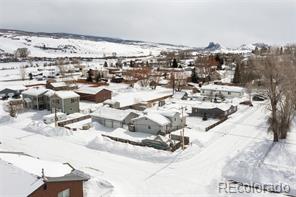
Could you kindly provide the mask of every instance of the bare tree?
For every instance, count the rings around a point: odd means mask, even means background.
[[[20,73],[20,78],[23,80],[25,80],[26,74],[26,69],[24,65],[21,65],[19,69]]]
[[[279,50],[275,49],[264,54],[264,56],[257,56],[252,60],[253,66],[254,64],[256,70],[261,74],[264,88],[266,94],[269,99],[269,109],[271,112],[270,116],[268,120],[269,126],[269,130],[272,131],[274,139],[272,139],[276,142],[280,139],[285,139],[290,128],[291,121],[295,114],[296,91],[295,88],[296,83],[294,79],[296,72],[296,67],[293,54],[279,53]]]
[[[14,52],[14,56],[17,58],[27,58],[29,56],[30,52],[28,48],[19,48]]]
[[[58,58],[56,64],[57,62],[57,66],[59,69],[61,77],[64,78],[66,76],[66,72],[65,63],[63,58]]]
[[[171,85],[173,89],[173,94],[175,90],[177,91],[181,91],[187,84],[187,78],[188,78],[184,72],[171,72],[170,82],[170,86]]]

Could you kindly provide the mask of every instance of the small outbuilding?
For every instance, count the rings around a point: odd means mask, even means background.
[[[96,103],[100,103],[105,101],[106,100],[111,99],[112,91],[109,90],[104,88],[96,87],[83,87],[76,90],[75,91],[76,93],[80,95],[80,99],[83,100],[91,101]]]

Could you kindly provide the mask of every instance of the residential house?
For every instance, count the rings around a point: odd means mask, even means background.
[[[75,113],[80,111],[79,107],[80,97],[79,95],[72,91],[56,91],[50,98],[50,105],[51,111],[57,109],[57,111],[62,112],[68,114]]]
[[[207,118],[222,118],[226,117],[231,114],[237,111],[237,106],[231,105],[232,104],[218,103],[220,104],[214,103],[208,103],[204,102],[194,107],[192,107],[192,113],[189,115],[193,116],[197,116]]]
[[[70,164],[41,160],[19,152],[0,152],[0,169],[1,173],[0,180],[1,183],[0,196],[4,196],[25,197],[23,196],[34,197],[46,196],[51,197],[63,197],[67,196],[76,197],[83,197],[83,189],[84,182],[88,181],[90,177],[81,171],[74,169]]]
[[[126,125],[130,124],[132,119],[138,117],[139,115],[129,110],[121,110],[108,107],[102,107],[98,109],[98,110],[91,114],[92,118],[92,121],[97,122],[105,126],[105,127],[114,128],[121,128],[125,125]]]
[[[173,110],[161,110],[157,112],[165,117],[169,119],[171,123],[170,122],[170,127],[171,131],[177,130],[182,128],[186,126],[186,118],[187,114],[184,113],[182,117],[182,115],[179,111]]]
[[[180,129],[186,126],[186,117],[188,116],[185,112],[182,117],[182,115],[179,110],[173,109],[167,110],[161,109],[163,110],[153,110],[148,109],[144,111],[147,113],[157,113],[167,118],[170,122],[170,132],[176,130]]]
[[[60,81],[58,82],[54,80],[47,80],[46,84],[46,88],[49,89],[51,89],[55,91],[66,90],[70,90],[77,89],[77,85],[73,82],[75,81],[68,80],[70,81]]]
[[[171,123],[169,119],[162,115],[157,113],[148,113],[144,112],[144,114],[132,120],[133,128],[132,126],[132,131],[139,132],[147,133],[155,135],[164,134],[169,133],[171,129],[170,126]]]
[[[22,96],[25,103],[25,106],[28,108],[36,109],[39,110],[46,109],[46,102],[44,99],[44,94],[49,90],[44,88],[34,87],[36,88],[31,88],[22,92]]]
[[[218,85],[210,84],[209,85],[205,85],[201,87],[201,95],[204,96],[213,98],[217,97],[221,97],[230,98],[239,97],[243,96],[244,92],[244,88],[235,86]]]
[[[109,90],[104,88],[96,87],[83,87],[76,90],[75,91],[76,93],[80,95],[80,99],[83,100],[91,101],[96,103],[100,103],[103,102],[108,99],[111,99],[112,91]]]

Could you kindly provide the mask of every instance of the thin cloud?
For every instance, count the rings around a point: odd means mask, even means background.
[[[208,0],[164,0],[160,1],[136,0],[24,0],[0,0],[0,28],[5,28],[20,29],[32,31],[61,32],[75,33],[104,36],[160,42],[164,42],[194,46],[204,46],[211,41],[219,42],[224,45],[231,47],[238,46],[244,43],[263,42],[274,44],[280,44],[296,42],[296,27],[294,24],[296,20],[296,1],[292,0]]]

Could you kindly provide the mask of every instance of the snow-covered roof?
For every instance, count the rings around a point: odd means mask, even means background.
[[[172,109],[168,110],[164,109],[159,110],[149,109],[149,108],[145,110],[145,112],[150,113],[157,113],[163,116],[168,117],[174,117],[177,113],[181,114],[180,113],[178,110]]]
[[[72,91],[56,91],[55,94],[60,98],[64,99],[73,98],[79,97],[81,96],[76,93]]]
[[[47,92],[48,90],[49,89],[41,88],[30,88],[30,89],[23,91],[22,94],[34,96],[38,96],[43,94]]]
[[[28,196],[34,191],[38,188],[43,185],[43,180],[34,175],[23,170],[11,164],[10,162],[0,159],[0,170],[1,174],[0,179],[1,184],[0,189],[0,196],[6,196],[21,197]]]
[[[208,90],[223,91],[235,92],[239,92],[239,93],[243,92],[244,88],[235,86],[218,85],[213,84],[208,84],[210,85],[204,85],[200,88],[203,90]]]
[[[50,182],[60,181],[75,180],[89,180],[89,176],[77,170],[73,169],[70,165],[52,161],[41,160],[37,158],[32,157],[23,153],[15,152],[0,152],[0,170],[1,174],[0,179],[1,184],[0,189],[0,196],[10,196],[19,197],[28,196],[37,189],[44,184],[43,175]]]
[[[116,109],[108,107],[102,107],[98,109],[98,110],[91,114],[92,116],[101,118],[113,120],[122,121],[131,113],[132,113],[131,111],[123,110]]]
[[[52,86],[56,88],[60,87],[64,87],[68,85],[64,82],[54,82],[50,84],[52,85]]]
[[[54,94],[55,91],[49,89],[44,95],[50,97]]]
[[[46,177],[60,177],[70,173],[73,170],[69,165],[57,162],[42,160],[23,154],[17,153],[9,153],[3,152],[5,153],[0,153],[0,159],[5,161],[8,162],[14,166],[19,168],[31,174],[41,177],[42,175],[42,169],[44,169],[44,173]]]
[[[175,92],[173,96],[171,97],[178,99],[182,99],[187,93],[184,91],[180,91],[182,92]]]
[[[169,119],[162,115],[157,113],[147,113],[149,114],[144,114],[132,120],[135,121],[136,121],[143,118],[146,118],[158,124],[159,125],[163,126],[167,125],[171,123]]]
[[[222,103],[205,102],[204,102],[202,102],[200,103],[195,106],[194,107],[194,108],[205,109],[211,109],[218,108],[224,111],[228,110],[228,108],[229,110],[231,106],[233,106],[232,104]]]
[[[106,90],[111,91],[105,88],[97,87],[82,87],[77,90],[74,90],[78,93],[91,94],[93,94],[91,95],[96,94],[105,89]]]

